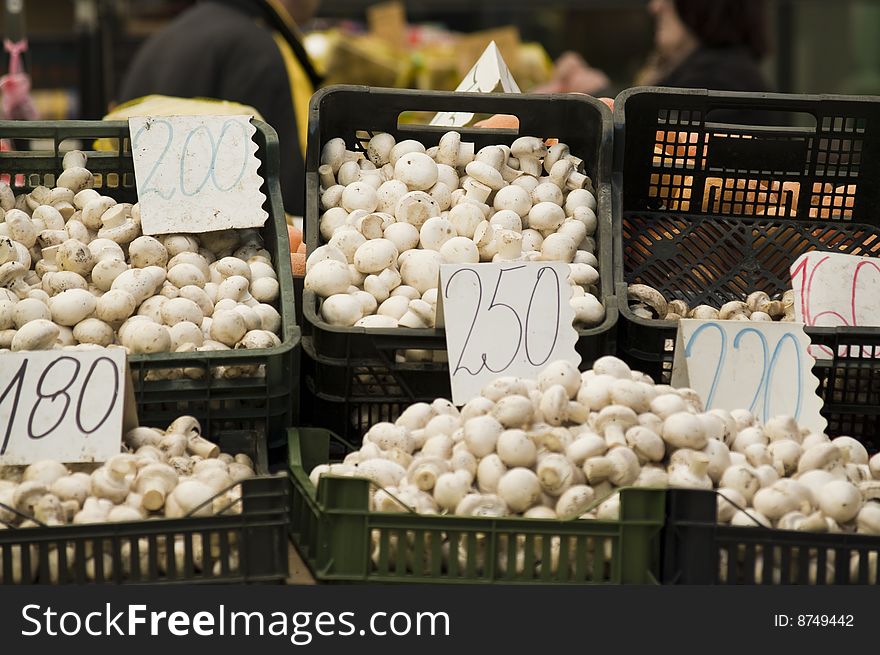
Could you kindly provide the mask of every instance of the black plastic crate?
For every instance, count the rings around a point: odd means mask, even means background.
[[[878,569],[880,562],[880,537],[845,533],[815,533],[773,529],[762,527],[738,527],[717,525],[715,520],[717,494],[713,491],[669,489],[666,498],[666,521],[662,542],[662,580],[664,584],[753,584],[770,585],[793,584],[811,585],[834,584],[880,584]]]
[[[282,204],[278,173],[280,165],[277,134],[269,124],[254,119],[254,138],[260,163],[259,173],[264,181],[261,191],[266,197],[264,208],[270,216],[260,231],[267,249],[271,252],[280,290],[277,308],[281,316],[281,345],[270,349],[217,351],[189,353],[134,354],[128,357],[139,415],[142,421],[164,427],[181,414],[197,416],[208,434],[234,429],[258,429],[267,435],[274,448],[286,449],[286,429],[297,422],[297,406],[290,400],[297,397],[300,331],[295,320],[295,304],[285,217]],[[128,121],[0,121],[0,137],[31,144],[33,150],[0,152],[0,177],[7,180],[16,193],[28,192],[42,183],[51,187],[62,168],[63,152],[76,146],[86,151],[96,190],[119,201],[137,202]],[[220,367],[251,366],[260,367],[261,375],[225,379],[213,375]],[[162,379],[183,367],[201,372],[198,379]]]
[[[232,431],[215,435],[215,440],[225,452],[245,452],[254,460],[259,477],[242,481],[241,513],[192,518],[147,520],[138,522],[0,529],[0,584],[169,583],[207,583],[284,582],[288,575],[288,545],[289,485],[286,475],[268,476],[265,438],[258,431]]]
[[[458,128],[465,140],[474,142],[477,149],[489,144],[510,143],[522,134],[558,139],[568,144],[573,154],[583,158],[597,194],[597,257],[599,261],[601,298],[606,306],[606,319],[601,326],[581,331],[577,347],[586,368],[598,357],[614,352],[618,309],[613,294],[610,188],[612,121],[605,105],[589,96],[455,93],[372,88],[357,86],[330,86],[314,95],[310,107],[310,125],[307,155],[305,232],[310,253],[321,244],[318,226],[320,215],[318,170],[322,145],[331,138],[344,138],[350,150],[364,150],[370,137],[377,132],[388,132],[400,139],[416,139],[432,145],[450,128],[398,123],[403,112],[471,111],[477,114],[514,114],[520,119],[520,130],[504,129]],[[444,330],[339,328],[325,323],[320,316],[320,300],[312,291],[303,291],[303,332],[311,338],[317,366],[331,369],[320,374],[319,392],[344,399],[350,393],[355,369],[367,366],[397,380],[400,388],[408,388],[420,374],[429,380],[421,385],[434,389],[434,381],[446,377],[445,384],[432,392],[431,398],[450,395],[446,362],[400,363],[396,355],[407,349],[446,351]],[[367,396],[350,398],[353,402],[370,401]]]
[[[801,254],[817,249],[857,255],[880,254],[880,218],[875,213],[880,194],[880,101],[870,98],[737,93],[646,87],[624,91],[615,102],[615,146],[613,184],[615,251],[615,286],[621,317],[618,327],[618,355],[662,383],[670,380],[677,326],[674,321],[640,319],[630,311],[626,292],[628,283],[644,283],[691,304],[722,304],[761,289],[772,295],[790,287],[789,267]],[[813,343],[830,347],[835,354],[833,359],[817,361],[813,370],[819,380],[829,435],[847,434],[861,439],[874,451],[880,446],[880,364],[872,357],[880,354],[880,328],[810,328],[806,330]],[[745,125],[717,122],[735,120],[738,112],[763,117],[765,125]],[[840,349],[850,343],[861,348]]]
[[[438,367],[426,368],[422,365],[413,363],[404,365],[392,374],[387,366],[377,362],[352,360],[336,360],[320,357],[316,354],[310,337],[304,337],[302,343],[302,419],[305,425],[328,428],[348,441],[358,442],[363,434],[373,424],[384,421],[394,422],[410,403],[430,402],[439,397],[449,397],[449,371]],[[339,395],[327,393],[325,389],[342,389]]]

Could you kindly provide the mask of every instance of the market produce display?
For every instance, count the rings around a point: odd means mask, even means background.
[[[414,511],[425,514],[556,519],[618,519],[619,496],[614,489],[630,486],[718,489],[718,523],[740,526],[762,526],[801,531],[880,533],[880,454],[870,458],[863,445],[850,437],[831,438],[801,429],[793,418],[779,415],[762,424],[748,410],[705,410],[694,390],[658,385],[610,355],[597,360],[591,370],[581,373],[568,362],[553,362],[534,380],[506,377],[495,380],[460,410],[444,399],[409,406],[395,423],[374,424],[364,436],[362,448],[347,455],[343,463],[319,465],[309,475],[316,486],[323,474],[366,477],[376,485],[371,508],[376,511]]]
[[[183,415],[164,430],[140,426],[124,435],[125,451],[102,464],[74,464],[69,467],[55,460],[44,460],[25,467],[10,466],[0,467],[0,527],[28,527],[142,520],[159,516],[170,518],[211,515],[216,512],[238,512],[236,483],[254,475],[254,463],[248,455],[220,453],[220,447],[201,436],[201,426],[195,418]]]
[[[455,131],[444,134],[435,147],[413,140],[396,141],[389,133],[374,134],[366,145],[366,153],[347,150],[344,139],[334,138],[324,144],[319,171],[322,212],[318,228],[324,244],[308,255],[304,286],[322,298],[321,317],[332,326],[433,328],[440,263],[474,264],[479,262],[554,261],[569,263],[575,323],[584,328],[602,323],[606,312],[598,296],[599,273],[596,252],[596,198],[582,162],[564,143],[547,143],[536,137],[522,136],[509,145],[488,146],[477,151]]]
[[[136,522],[160,518],[202,517],[218,514],[237,514],[241,512],[241,481],[255,476],[254,463],[247,454],[221,453],[219,446],[202,436],[200,423],[192,416],[181,416],[165,429],[138,427],[124,434],[124,451],[101,464],[65,464],[55,460],[43,460],[27,466],[0,466],[0,531],[56,526]],[[34,548],[30,561],[31,571],[25,571],[19,551],[9,550],[9,556],[13,558],[12,573],[15,582],[34,579],[39,561]],[[184,541],[181,537],[163,547],[175,548],[178,568],[182,569]],[[205,560],[201,538],[197,536],[193,561],[197,570]],[[145,538],[140,545],[141,571],[147,570],[146,559],[150,549]],[[53,581],[58,579],[59,557],[55,551],[51,559]],[[65,564],[70,567],[76,559],[75,547],[68,545]],[[106,553],[103,571],[112,571],[112,557]],[[123,560],[130,563],[131,547],[123,548]],[[94,578],[94,561],[86,563],[90,578]],[[3,552],[0,548],[0,582],[3,576]],[[213,566],[220,567],[219,554],[213,553]],[[237,558],[237,553],[229,552],[228,558]],[[159,557],[162,567],[166,561],[164,555]]]
[[[0,348],[15,351],[73,348],[123,347],[131,354],[225,350],[233,348],[260,349],[280,345],[281,316],[276,308],[280,286],[269,254],[257,230],[228,230],[192,235],[176,234],[153,237],[141,235],[139,205],[120,202],[95,190],[84,152],[72,151],[64,154],[64,171],[57,177],[55,189],[42,186],[16,196],[6,183],[0,185]],[[259,366],[218,368],[213,374],[225,377],[257,374]],[[158,377],[201,377],[203,369],[169,369]]]
[[[677,320],[684,318],[705,319],[767,321],[794,321],[794,294],[790,289],[772,299],[765,291],[757,291],[748,295],[745,300],[730,301],[719,307],[703,304],[691,308],[685,300],[667,298],[658,290],[645,284],[629,284],[627,290],[629,307],[636,316],[644,319]]]

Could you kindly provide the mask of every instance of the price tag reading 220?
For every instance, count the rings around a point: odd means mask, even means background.
[[[546,262],[513,262],[505,263],[441,266],[440,281],[453,401],[458,406],[478,395],[482,386],[499,376],[535,377],[549,362],[564,359],[579,365],[580,358],[575,349],[578,334],[572,325],[573,311],[569,303],[571,292],[568,280],[569,268],[567,264]]]
[[[54,459],[65,462],[101,462],[119,452],[122,428],[126,368],[125,352],[119,349],[87,351],[41,351],[4,354],[0,374],[0,465],[22,465],[45,459]]]

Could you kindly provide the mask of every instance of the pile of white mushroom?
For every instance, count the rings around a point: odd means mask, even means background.
[[[630,310],[641,319],[678,320],[684,318],[711,320],[791,321],[795,319],[793,290],[787,290],[777,298],[771,298],[764,290],[750,293],[744,301],[740,300],[729,301],[718,308],[705,304],[690,307],[686,301],[679,299],[668,300],[659,290],[644,284],[629,284],[627,292]]]
[[[366,154],[347,150],[343,138],[333,138],[324,145],[319,173],[321,190],[320,236],[324,243],[308,256],[304,286],[322,298],[321,317],[334,326],[430,328],[434,326],[439,264],[544,260],[569,263],[575,323],[586,328],[602,323],[606,313],[598,297],[599,276],[595,236],[597,227],[596,200],[590,179],[583,173],[583,164],[562,142],[548,146],[538,137],[520,137],[510,145],[487,146],[474,153],[474,143],[463,142],[458,132],[448,132],[431,149],[416,140],[399,141],[387,133],[374,134],[367,145]]]
[[[139,205],[119,202],[92,189],[93,179],[82,152],[72,150],[63,157],[64,170],[53,189],[41,186],[18,196],[3,182],[0,188],[0,349],[27,350],[121,346],[131,353],[184,352],[279,346],[280,315],[273,305],[279,296],[279,283],[268,252],[257,230],[229,230],[193,235],[141,236]],[[217,375],[254,374],[248,367],[230,367]],[[204,370],[170,370],[167,375],[200,377]]]
[[[177,419],[165,430],[146,427],[135,428],[124,435],[125,451],[101,465],[85,464],[66,465],[56,460],[43,460],[24,467],[10,466],[0,467],[0,530],[39,527],[139,521],[158,518],[202,517],[211,515],[240,513],[241,481],[255,475],[254,464],[249,455],[221,453],[219,446],[201,436],[201,426],[194,417],[184,416]],[[33,580],[39,560],[35,555],[30,559],[34,570],[29,573],[22,570],[21,554],[13,551],[13,570],[16,583],[28,575]],[[199,536],[194,547],[193,562],[198,571],[204,559]],[[177,566],[183,567],[183,539],[179,537],[171,547],[178,551]],[[150,545],[145,538],[139,548],[140,558],[147,558]],[[105,553],[104,572],[112,570],[112,557]],[[0,548],[0,582],[3,576],[3,550]],[[75,555],[72,545],[66,561],[72,563]],[[57,561],[53,560],[53,578],[57,578]],[[87,569],[93,572],[94,562],[87,562]],[[130,550],[122,554],[125,561]],[[164,556],[158,559],[164,567]]]
[[[362,447],[337,464],[319,465],[309,475],[315,485],[323,473],[367,477],[379,487],[371,499],[375,511],[404,511],[404,505],[418,512],[479,516],[521,515],[528,518],[618,518],[619,486],[719,489],[718,522],[735,525],[762,525],[796,530],[880,533],[880,481],[880,454],[870,459],[862,443],[849,437],[831,438],[799,428],[793,417],[778,416],[762,424],[748,410],[704,410],[694,390],[657,385],[613,356],[597,359],[592,369],[581,374],[570,362],[553,362],[534,380],[506,377],[495,380],[459,410],[446,399],[412,405],[393,423],[377,423],[365,434]],[[606,497],[593,512],[586,509]]]
[[[870,458],[863,444],[852,438],[810,433],[790,417],[776,416],[763,424],[747,410],[705,410],[694,390],[654,384],[649,377],[630,369],[623,361],[611,356],[598,359],[591,370],[581,373],[568,362],[553,362],[535,380],[507,377],[496,379],[460,410],[445,399],[409,406],[394,423],[377,423],[365,433],[362,447],[338,463],[319,465],[309,475],[316,486],[324,474],[366,477],[374,483],[370,508],[375,511],[489,517],[520,516],[533,519],[618,519],[620,498],[615,489],[628,486],[717,489],[717,521],[722,524],[804,531],[880,534],[880,454]],[[560,537],[551,538],[554,571],[559,562]],[[541,538],[535,537],[536,567],[540,567]],[[817,560],[814,552],[810,561],[812,578],[817,578]],[[517,569],[522,570],[523,551],[519,543]],[[375,562],[381,544],[373,533]],[[459,559],[467,558],[464,541],[459,546]],[[878,572],[874,553],[871,576]],[[409,561],[409,567],[429,566]],[[859,565],[856,553],[850,566]]]

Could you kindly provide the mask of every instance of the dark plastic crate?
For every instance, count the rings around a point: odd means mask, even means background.
[[[375,423],[385,421],[394,422],[410,403],[430,402],[439,397],[449,397],[449,371],[413,363],[398,368],[392,376],[387,366],[370,361],[338,360],[320,357],[316,354],[310,337],[303,337],[301,416],[304,424],[326,428],[350,441],[358,441],[366,430]],[[325,389],[341,389],[340,395],[328,394]]]
[[[487,145],[513,142],[520,134],[553,137],[568,144],[572,153],[583,158],[597,193],[597,241],[601,294],[607,317],[601,326],[579,331],[578,351],[587,367],[599,356],[615,352],[617,302],[613,297],[611,212],[610,205],[611,117],[604,104],[588,96],[564,95],[473,94],[372,88],[356,86],[329,86],[313,96],[310,108],[310,125],[307,155],[305,231],[310,253],[321,244],[318,226],[320,215],[318,170],[322,145],[331,138],[344,138],[350,150],[364,150],[368,140],[375,132],[388,132],[400,139],[416,139],[433,145],[449,128],[397,123],[402,112],[472,111],[478,114],[514,114],[520,119],[520,130],[459,128],[464,139],[475,142],[477,149]],[[449,396],[448,365],[444,362],[427,362],[416,365],[397,363],[395,354],[408,349],[446,351],[444,330],[339,328],[325,323],[320,316],[320,300],[312,291],[303,291],[303,333],[312,338],[312,347],[318,358],[317,367],[336,367],[323,373],[320,392],[345,399],[355,367],[369,366],[397,379],[401,388],[414,384],[414,377],[425,375],[432,397]],[[432,381],[446,376],[445,384],[435,387]],[[365,397],[351,399],[357,402],[370,400]]]
[[[561,584],[656,584],[659,579],[659,539],[662,528],[664,492],[657,489],[625,489],[621,490],[621,521],[577,520],[566,521],[513,518],[488,519],[484,518],[369,512],[370,482],[364,478],[326,476],[316,489],[307,476],[314,466],[328,462],[334,436],[324,429],[291,429],[289,433],[291,488],[290,535],[316,579],[322,582]],[[560,548],[558,558],[553,556],[554,543]],[[552,566],[540,565],[549,560]]]
[[[259,477],[242,481],[241,513],[198,518],[158,519],[138,522],[0,529],[0,584],[169,583],[209,583],[284,582],[288,575],[288,546],[289,484],[285,475],[268,476],[264,436],[257,431],[232,431],[216,435],[216,440],[224,451],[232,453],[245,452],[254,460]],[[12,570],[16,560],[24,571],[34,571],[34,576],[23,579]],[[201,559],[196,548],[200,544],[211,544],[211,548],[203,548]],[[175,541],[182,542],[181,550],[174,550]]]
[[[663,537],[662,574],[663,584],[757,584],[766,585],[879,584],[880,537],[845,533],[812,533],[756,527],[735,527],[715,524],[717,494],[712,491],[673,489],[666,491],[666,524]]]
[[[673,360],[677,322],[637,318],[628,307],[626,284],[640,282],[694,305],[704,303],[719,305],[758,290],[776,294],[790,287],[789,267],[801,254],[818,249],[850,254],[877,256],[880,251],[880,220],[875,213],[880,194],[880,101],[862,97],[753,94],[647,87],[627,90],[615,102],[615,159],[612,179],[615,244],[615,282],[621,317],[618,326],[618,354],[633,366],[668,384]],[[810,327],[806,330],[813,343],[830,347],[835,354],[832,360],[818,360],[812,369],[819,380],[829,434],[859,437],[873,452],[880,448],[880,361],[880,328]],[[716,122],[718,114],[726,122],[738,115],[761,116],[768,125],[746,125]],[[841,349],[850,343],[861,348]]]
[[[267,249],[271,252],[280,287],[277,308],[282,317],[281,346],[269,349],[133,355],[128,357],[139,415],[147,423],[164,427],[183,413],[197,416],[208,435],[231,429],[257,429],[268,435],[273,446],[283,447],[286,441],[285,428],[295,423],[298,374],[300,332],[295,320],[295,307],[286,224],[280,193],[278,138],[272,126],[253,120],[258,157],[269,218],[261,231]],[[33,150],[0,152],[0,178],[8,181],[16,193],[26,192],[41,184],[52,186],[62,167],[63,151],[76,146],[88,154],[88,168],[95,174],[94,186],[100,192],[121,201],[136,202],[137,198],[127,121],[82,121],[44,122],[0,121],[0,137],[32,144]],[[211,372],[220,366],[258,365],[264,368],[266,375],[225,380],[212,378]],[[202,371],[201,379],[161,380],[163,372],[185,367]],[[89,150],[97,139],[105,149]]]

